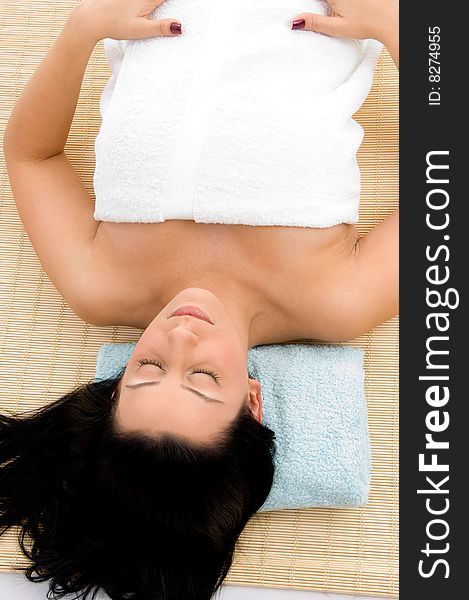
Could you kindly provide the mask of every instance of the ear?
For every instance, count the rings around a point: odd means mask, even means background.
[[[251,411],[261,424],[263,419],[262,414],[262,407],[261,386],[260,382],[255,379],[250,378],[248,379],[249,391],[249,407]]]

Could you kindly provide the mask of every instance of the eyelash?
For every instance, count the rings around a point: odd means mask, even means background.
[[[138,361],[139,366],[142,366],[147,364],[151,364],[156,366],[163,370],[164,370],[160,361],[151,359],[142,359]],[[194,373],[204,373],[209,375],[215,379],[216,380],[220,379],[220,376],[216,373],[212,371],[204,369],[198,369],[191,372]]]

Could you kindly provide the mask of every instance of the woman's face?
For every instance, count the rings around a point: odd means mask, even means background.
[[[116,418],[119,429],[126,431],[137,431],[149,434],[168,432],[192,441],[204,443],[216,439],[219,432],[237,416],[242,404],[247,403],[256,417],[261,421],[260,383],[248,377],[246,361],[248,350],[237,325],[227,313],[219,298],[208,290],[200,288],[186,288],[179,293],[166,305],[145,330],[128,362],[120,384]],[[209,318],[211,323],[189,315],[171,316],[178,308],[189,305],[201,309]]]

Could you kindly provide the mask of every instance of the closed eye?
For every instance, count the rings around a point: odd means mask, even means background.
[[[164,370],[160,362],[156,360],[150,359],[142,359],[138,361],[139,366],[143,366],[149,364],[151,364],[158,367],[162,370]]]
[[[159,360],[151,359],[142,359],[138,361],[139,366],[143,366],[147,364],[151,364],[159,368],[164,371],[165,370]],[[220,377],[218,374],[210,370],[200,368],[192,371],[191,374],[197,373],[201,373],[206,374],[210,376],[215,380],[217,384]]]
[[[192,371],[192,373],[202,373],[210,375],[216,382],[221,377],[216,373],[212,371],[203,369],[200,369]]]

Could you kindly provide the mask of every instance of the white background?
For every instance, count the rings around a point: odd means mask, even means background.
[[[341,595],[329,593],[322,593],[307,591],[288,590],[271,588],[258,588],[227,585],[222,587],[221,595],[215,596],[215,600],[352,600],[353,597],[357,600],[372,600],[370,597]],[[6,573],[0,573],[0,600],[46,600],[46,596],[48,589],[48,582],[38,583],[35,584],[28,581],[23,575],[15,573],[10,574]],[[107,596],[99,595],[98,600],[107,598]],[[66,598],[73,598],[73,595],[65,597]]]

